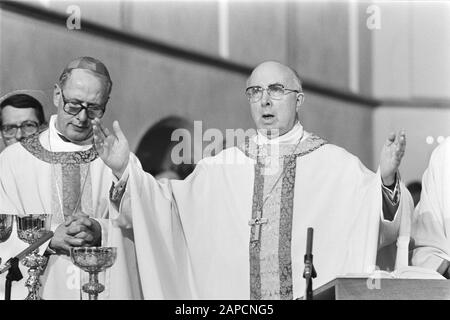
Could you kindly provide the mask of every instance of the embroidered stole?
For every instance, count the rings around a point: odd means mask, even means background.
[[[293,209],[297,158],[305,155],[317,149],[328,142],[314,135],[310,135],[295,149],[295,145],[280,144],[275,148],[268,146],[258,146],[252,141],[247,141],[242,148],[246,155],[256,160],[255,168],[252,213],[252,220],[259,218],[267,219],[264,224],[252,225],[249,246],[250,268],[250,299],[293,299],[293,290],[291,248]]]
[[[24,148],[34,156],[42,161],[49,163],[52,167],[52,181],[56,182],[51,184],[52,204],[52,223],[60,224],[64,222],[64,218],[70,216],[78,204],[78,210],[90,216],[94,216],[92,196],[92,185],[89,167],[90,163],[95,160],[98,156],[97,152],[92,148],[86,151],[74,152],[52,152],[44,148],[39,140],[39,134],[35,134],[21,141]]]

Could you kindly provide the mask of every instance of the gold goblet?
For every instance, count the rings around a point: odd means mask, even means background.
[[[89,282],[82,286],[83,291],[89,294],[89,300],[98,300],[98,294],[104,291],[105,287],[98,282],[98,273],[110,268],[115,262],[117,254],[117,247],[77,247],[70,250],[72,262],[84,271],[89,273]]]
[[[17,230],[19,239],[20,239],[28,244],[32,244],[48,233],[50,229],[51,215],[45,214],[31,214],[24,216],[17,216]],[[28,272],[29,276],[25,284],[29,292],[25,300],[39,300],[43,299],[39,295],[39,291],[41,284],[39,278],[47,263],[47,258],[38,254],[38,248],[25,257],[22,262],[25,266],[29,268]]]

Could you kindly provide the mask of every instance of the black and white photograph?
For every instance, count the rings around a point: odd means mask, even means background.
[[[318,300],[450,300],[450,38],[450,1],[290,0],[0,0],[0,300],[172,300],[170,307],[163,310],[170,319],[223,318],[235,316],[278,316],[284,306],[275,301],[284,300]]]

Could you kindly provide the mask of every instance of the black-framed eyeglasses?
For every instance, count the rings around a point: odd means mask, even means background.
[[[104,115],[106,103],[102,105],[98,104],[93,104],[81,101],[74,99],[70,100],[66,100],[64,95],[62,89],[60,89],[61,95],[63,102],[63,110],[67,113],[74,116],[80,113],[85,108],[87,115],[89,119],[100,118]]]
[[[14,124],[10,124],[2,125],[1,128],[2,133],[5,138],[11,138],[15,136],[17,132],[18,129],[20,129],[23,135],[28,136],[38,132],[39,128],[39,124],[35,121],[29,120],[23,122],[18,125]]]
[[[248,99],[252,103],[257,102],[261,99],[263,95],[263,91],[266,90],[269,96],[273,99],[278,100],[282,99],[284,95],[294,92],[301,94],[304,94],[298,90],[290,89],[286,88],[281,84],[270,84],[267,88],[263,88],[260,86],[253,86],[246,88],[245,93]]]

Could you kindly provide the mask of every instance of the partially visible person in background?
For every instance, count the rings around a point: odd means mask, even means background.
[[[416,207],[420,199],[421,192],[422,190],[422,186],[420,181],[413,181],[406,185],[407,188],[410,192],[413,199],[414,205],[414,207]]]
[[[0,98],[0,120],[1,136],[5,146],[8,146],[39,131],[46,123],[42,104],[36,97],[37,95],[45,93],[35,90],[17,90],[7,94]]]
[[[178,129],[187,129],[186,133],[192,133],[192,124],[186,119],[176,116],[170,116],[162,119],[149,128],[141,140],[137,148],[136,155],[140,161],[144,170],[152,175],[157,179],[165,178],[181,180],[185,179],[195,168],[192,157],[190,163],[175,163],[171,156],[173,148],[181,141],[176,140],[172,141],[172,133]]]
[[[414,212],[411,236],[414,242],[414,249],[412,259],[412,265],[431,269],[437,271],[446,278],[450,278],[450,240],[449,236],[450,228],[450,163],[450,138],[447,138],[432,152],[428,166],[423,175],[422,182],[423,189],[421,193],[420,201]]]

